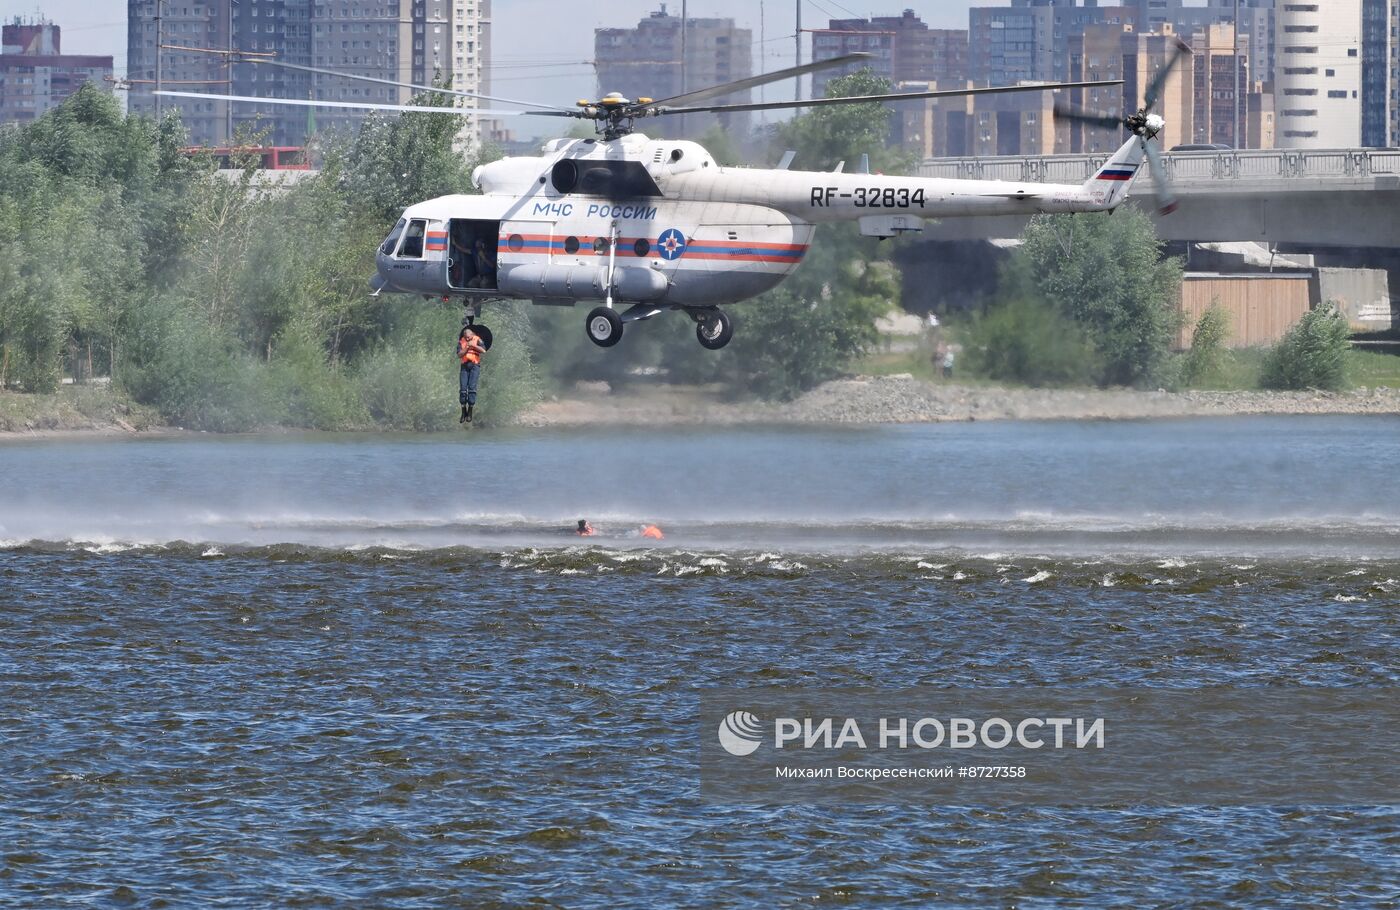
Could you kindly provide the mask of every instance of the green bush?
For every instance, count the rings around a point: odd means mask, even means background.
[[[249,431],[265,423],[267,410],[258,362],[237,351],[233,342],[168,298],[158,298],[140,307],[135,314],[128,367],[121,374],[121,386],[138,401],[155,407],[167,421],[180,426],[219,432]]]
[[[1190,387],[1219,382],[1231,359],[1230,353],[1224,346],[1229,334],[1229,314],[1222,308],[1214,304],[1202,314],[1193,332],[1191,348],[1182,358],[1180,380],[1181,384]]]
[[[966,362],[972,373],[996,380],[1038,386],[1062,386],[1090,383],[1100,369],[1098,357],[1083,328],[1047,303],[1023,298],[998,305],[977,317],[960,333],[964,341]]]
[[[1306,314],[1269,353],[1264,364],[1261,381],[1265,388],[1289,390],[1313,389],[1338,390],[1348,387],[1346,363],[1350,347],[1348,322],[1334,302],[1328,303]]]
[[[263,378],[266,389],[265,398],[277,411],[273,416],[277,424],[320,430],[342,430],[361,429],[370,425],[369,413],[360,397],[360,391],[349,371],[342,366],[328,363],[325,355],[313,339],[297,333],[290,333],[280,337]]]
[[[360,359],[357,366],[356,379],[360,397],[370,415],[379,425],[399,430],[428,431],[447,429],[456,422],[456,369],[449,351],[407,346],[388,345]]]

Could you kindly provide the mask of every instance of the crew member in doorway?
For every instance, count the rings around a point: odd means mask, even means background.
[[[468,423],[472,421],[480,373],[481,357],[485,352],[485,348],[472,326],[464,326],[459,335],[457,353],[461,363],[460,374],[460,391],[459,396],[462,409],[459,423]]]
[[[594,536],[596,531],[587,520],[580,518],[577,523],[576,534],[579,536]]]
[[[474,253],[463,230],[454,222],[451,237],[451,243],[452,247],[450,285],[457,288],[463,288],[471,286],[470,282],[475,279],[474,264]]]
[[[484,239],[479,238],[474,242],[473,257],[476,275],[469,284],[470,287],[493,289],[496,287],[495,266]]]

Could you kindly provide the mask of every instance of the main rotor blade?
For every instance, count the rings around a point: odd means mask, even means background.
[[[1125,126],[1122,118],[1099,112],[1088,111],[1069,105],[1057,104],[1054,109],[1055,118],[1085,123],[1104,129],[1121,129]]]
[[[655,101],[644,107],[649,107],[681,103],[689,104],[757,87],[778,81],[874,58],[872,54],[860,52],[813,62],[682,94]]]
[[[270,66],[358,81],[380,84],[448,95],[517,105],[553,111],[564,110],[555,106],[473,93],[441,87],[402,82],[327,69],[262,58],[247,58],[236,62]]]
[[[1191,48],[1181,39],[1177,37],[1175,52],[1171,58],[1153,77],[1144,95],[1144,111],[1152,111],[1160,99],[1160,95],[1171,72],[1183,57],[1193,55]]]
[[[1168,215],[1177,210],[1178,202],[1173,190],[1159,151],[1151,140],[1143,139],[1146,154],[1151,172],[1158,205],[1158,214],[1163,216]]]
[[[363,102],[340,102],[303,99],[286,99],[162,90],[152,93],[161,96],[213,100],[221,100],[276,105],[339,109],[359,109],[384,110],[411,113],[429,113],[463,115],[483,115],[497,117],[540,113],[545,115],[576,116],[570,112],[550,112],[520,111],[410,105],[392,105]]]
[[[792,101],[670,108],[658,109],[657,114],[675,114],[786,109],[865,103],[882,103],[921,99],[1053,90],[1065,88],[1088,88],[1121,85],[1121,80],[1063,83],[916,92],[895,93]]]

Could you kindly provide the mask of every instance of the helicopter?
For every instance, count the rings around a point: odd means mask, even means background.
[[[1104,128],[1124,128],[1128,138],[1083,185],[900,177],[844,170],[843,163],[828,172],[790,170],[792,151],[774,168],[723,167],[695,141],[650,138],[635,129],[641,119],[686,114],[770,110],[1122,85],[1121,80],[967,88],[772,102],[716,104],[712,100],[772,82],[861,62],[868,54],[845,55],[660,99],[629,99],[614,93],[569,109],[350,74],[259,58],[255,62],[525,107],[506,110],[280,99],[174,91],[163,95],[305,106],[501,116],[532,115],[593,120],[597,138],[552,139],[534,156],[508,157],[477,167],[471,176],[479,195],[451,194],[410,205],[378,249],[371,293],[421,294],[427,299],[460,299],[467,308],[464,324],[473,325],[489,349],[491,332],[474,323],[489,300],[521,300],[551,307],[595,303],[584,322],[591,342],[606,349],[620,342],[625,324],[647,320],[667,311],[683,311],[695,324],[697,341],[714,351],[729,344],[735,327],[724,306],[757,296],[779,284],[803,262],[818,224],[854,221],[865,236],[887,238],[920,231],[925,220],[964,216],[1110,212],[1121,204],[1145,163],[1152,172],[1162,212],[1176,208],[1155,141],[1166,123],[1154,110],[1170,71],[1191,49],[1179,41],[1174,55],[1151,80],[1139,111],[1122,117],[1056,104],[1055,116]]]

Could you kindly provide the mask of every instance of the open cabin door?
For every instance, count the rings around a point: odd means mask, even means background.
[[[500,228],[500,221],[452,219],[448,222],[448,255],[447,259],[448,285],[451,289],[493,291],[497,289],[497,246]]]

